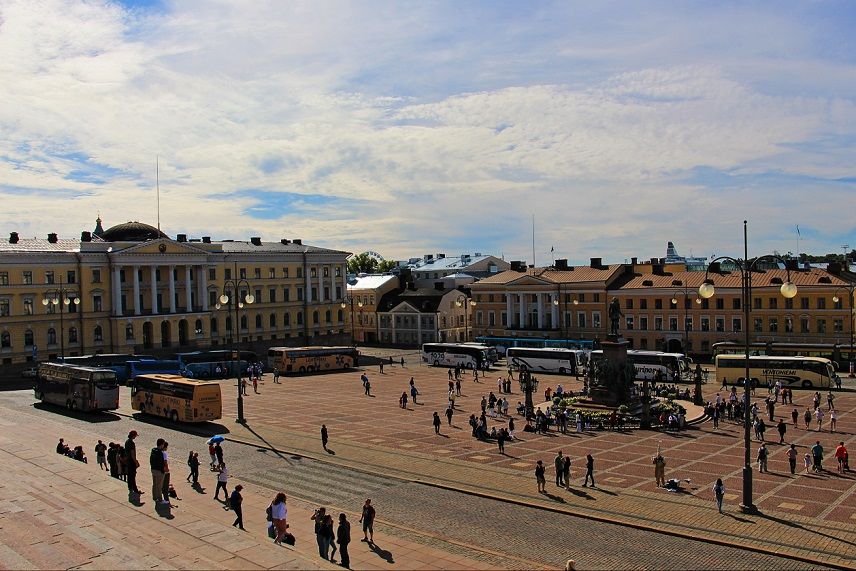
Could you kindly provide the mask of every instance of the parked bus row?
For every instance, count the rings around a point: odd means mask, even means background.
[[[832,362],[828,359],[817,357],[796,357],[765,355],[749,356],[749,379],[752,387],[774,385],[778,382],[785,388],[827,389],[840,382]],[[732,385],[743,386],[746,378],[746,355],[728,354],[720,354],[715,359],[717,380],[721,386]]]
[[[845,344],[797,343],[771,342],[754,342],[749,345],[750,355],[788,356],[818,357],[830,360],[837,371],[849,370],[849,362],[856,357],[856,348]],[[734,354],[738,355],[745,354],[745,344],[733,341],[713,343],[711,348],[714,357],[725,354]]]

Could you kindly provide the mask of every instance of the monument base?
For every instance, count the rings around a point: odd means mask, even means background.
[[[612,334],[599,344],[603,352],[604,361],[611,364],[609,370],[621,375],[626,366],[629,342],[623,338]],[[624,394],[617,389],[620,384],[620,379],[603,379],[600,385],[589,386],[589,399],[594,403],[606,406],[615,407],[624,403]]]

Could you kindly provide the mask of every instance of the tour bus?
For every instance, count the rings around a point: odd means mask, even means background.
[[[357,367],[359,360],[359,354],[356,348],[343,346],[335,347],[326,347],[317,346],[313,347],[272,347],[268,353],[268,366],[272,368],[276,367],[281,374],[299,374],[338,370]]]
[[[779,380],[784,388],[827,389],[832,387],[836,374],[832,362],[828,359],[816,357],[794,357],[760,355],[749,357],[749,377],[753,386],[766,386],[769,380],[774,384]],[[721,385],[744,385],[746,356],[722,354],[715,358],[717,380]]]
[[[560,348],[544,348],[510,347],[506,353],[506,358],[509,365],[521,370],[577,375],[581,372],[582,367],[587,360],[585,351]]]
[[[116,379],[119,384],[124,384],[128,381],[127,372],[127,363],[130,361],[143,361],[156,360],[153,356],[146,355],[120,354],[102,354],[97,354],[67,357],[63,361],[64,363],[79,366],[84,366],[100,368],[107,368],[113,370],[116,374]]]
[[[851,355],[856,356],[856,347],[852,348],[847,344],[801,343],[773,342],[752,342],[750,346],[750,355],[793,356],[819,357],[829,359],[838,370],[848,370]],[[713,343],[711,347],[714,358],[721,354],[730,354],[745,355],[745,344],[733,341]]]
[[[236,366],[240,368],[241,373],[245,374],[249,363],[256,363],[258,359],[255,353],[250,351],[241,351],[237,363],[233,358],[234,352],[230,350],[209,350],[176,354],[181,374],[189,378],[225,378],[237,376]]]
[[[482,368],[487,359],[485,351],[479,347],[455,343],[425,343],[422,348],[422,361],[435,366],[442,366],[453,367],[458,366],[469,369],[478,368]]]
[[[496,348],[490,346],[483,343],[475,342],[465,342],[464,345],[475,347],[479,348],[483,350],[486,356],[487,361],[491,364],[495,363],[499,360],[499,356],[497,352]]]
[[[201,422],[217,420],[222,417],[222,400],[220,383],[210,381],[197,381],[177,375],[165,374],[147,374],[138,376],[131,381],[131,404],[133,409],[142,413],[167,418],[174,422]]]
[[[659,370],[663,382],[677,382],[691,380],[693,373],[693,361],[682,353],[668,353],[656,351],[640,350],[627,350],[627,360],[636,367],[636,380],[653,380]],[[591,351],[592,360],[603,359],[603,350]]]
[[[34,389],[35,398],[43,402],[67,407],[71,410],[78,410],[86,412],[110,410],[119,408],[119,389],[115,372],[109,369],[80,366],[57,363],[41,363],[39,367]]]
[[[125,379],[132,380],[137,376],[143,374],[170,374],[179,375],[181,368],[178,360],[142,360],[138,361],[127,361],[125,368]]]

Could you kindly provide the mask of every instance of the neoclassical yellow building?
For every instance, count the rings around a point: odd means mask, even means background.
[[[79,239],[61,238],[52,233],[43,238],[24,238],[12,231],[0,244],[0,356],[3,366],[55,358],[63,352],[68,356],[94,353],[130,353],[164,355],[223,345],[229,347],[235,306],[219,303],[219,297],[237,287],[242,300],[250,293],[254,299],[239,309],[239,334],[244,348],[260,351],[277,344],[335,344],[349,342],[346,312],[339,305],[347,292],[346,271],[347,252],[305,245],[298,239],[264,242],[258,237],[242,240],[189,239],[183,233],[172,239],[150,225],[131,221],[102,230],[100,217],[94,232],[83,231]]]

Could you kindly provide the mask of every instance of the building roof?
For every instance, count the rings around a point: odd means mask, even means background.
[[[386,284],[391,281],[398,281],[398,277],[391,274],[371,274],[367,275],[358,275],[353,278],[353,283],[349,278],[348,286],[348,290],[359,289],[374,290]]]
[[[222,241],[211,240],[213,244],[221,245],[223,252],[230,253],[250,253],[254,252],[273,253],[301,253],[305,252],[318,253],[341,254],[347,255],[347,252],[302,244],[295,244],[291,242],[284,244],[281,242],[261,242],[255,243],[248,241],[220,240]]]
[[[695,290],[704,282],[706,274],[703,272],[689,271],[667,273],[661,275],[649,273],[635,275],[617,289],[621,290],[636,289],[665,288],[679,288],[686,287]],[[821,269],[815,268],[804,270],[791,270],[790,275],[791,280],[798,287],[841,285],[848,283],[840,278]],[[773,269],[752,273],[752,288],[778,286],[788,279],[788,272],[783,269]],[[741,275],[739,271],[734,272],[710,273],[706,275],[712,281],[715,287],[740,289],[741,285]]]
[[[163,232],[150,225],[136,221],[128,221],[111,227],[104,231],[99,237],[105,241],[114,242],[140,242],[168,237]]]
[[[452,291],[459,291],[463,296],[465,293],[455,288],[446,288],[442,289],[430,288],[418,288],[413,290],[409,289],[401,291],[393,291],[384,295],[378,305],[378,312],[387,312],[392,310],[403,302],[407,303],[424,313],[436,313],[443,297],[448,293]]]
[[[427,261],[420,259],[414,264],[409,264],[410,267],[418,271],[431,271],[438,270],[459,269],[467,267],[492,257],[491,255],[474,255],[462,254],[464,255],[439,258],[435,257]]]
[[[567,270],[556,270],[550,267],[538,268],[528,268],[524,273],[512,270],[505,271],[481,280],[476,284],[506,284],[514,281],[526,275],[536,277],[547,282],[556,283],[605,282],[612,277],[623,267],[620,263],[600,267],[582,266],[576,266]]]
[[[47,238],[20,238],[17,243],[11,243],[6,240],[0,241],[0,252],[9,253],[53,252],[64,253],[76,252],[80,250],[80,241],[76,239],[72,239],[58,238],[56,242],[52,243]]]

